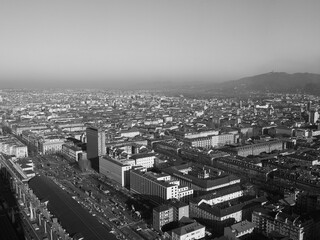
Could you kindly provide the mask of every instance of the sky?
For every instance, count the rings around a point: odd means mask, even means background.
[[[0,87],[12,86],[16,87],[37,85],[52,86],[56,85],[67,86],[103,84],[107,87],[113,84],[122,84],[147,81],[151,83],[157,81],[226,81],[273,71],[293,73],[298,72],[320,73],[320,0],[162,0],[53,0],[30,0],[26,1],[0,0]]]

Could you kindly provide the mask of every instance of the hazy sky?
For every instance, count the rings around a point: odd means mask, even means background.
[[[320,73],[320,0],[314,0],[156,0],[117,0],[113,1],[105,0],[98,1],[90,0],[53,0],[26,1],[0,0],[0,82],[25,83],[37,82],[48,83],[68,83],[77,84],[86,81],[93,83],[97,81],[132,81],[137,79],[154,81],[159,79],[172,80],[194,79],[231,80],[251,75],[273,71]]]

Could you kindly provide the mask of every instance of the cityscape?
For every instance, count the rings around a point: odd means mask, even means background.
[[[167,96],[159,91],[47,90],[2,89],[1,94],[1,201],[2,221],[8,228],[0,239],[193,239],[317,239],[320,221],[320,169],[319,150],[320,144],[319,97],[313,95],[251,92],[249,98],[229,97],[194,99],[180,96]]]
[[[288,0],[274,1],[252,0],[160,0],[86,1],[82,0],[54,1],[31,0],[27,1],[1,1],[0,16],[0,240],[241,240],[320,240],[320,0]]]

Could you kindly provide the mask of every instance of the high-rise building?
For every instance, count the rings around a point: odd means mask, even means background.
[[[307,111],[309,111],[310,113],[312,106],[312,102],[310,101],[308,101],[307,106]]]
[[[94,127],[89,127],[86,129],[87,141],[87,157],[88,159],[92,159],[97,157],[102,156],[106,154],[105,137],[105,132],[103,129]]]
[[[316,123],[316,122],[319,118],[319,114],[317,110],[313,109],[312,109],[309,114],[309,122],[312,124]]]

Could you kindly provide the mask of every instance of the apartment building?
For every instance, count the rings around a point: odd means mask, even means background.
[[[153,209],[153,228],[157,230],[157,231],[161,231],[162,227],[165,225],[174,221],[174,214],[173,207],[169,205],[161,205]]]
[[[290,214],[285,213],[271,209],[264,208],[260,208],[252,212],[252,221],[255,225],[258,230],[268,236],[272,232],[276,232],[293,240],[309,240],[318,239],[318,236],[315,236],[315,230],[316,224],[314,220],[310,217],[304,217],[300,215]]]
[[[204,202],[198,205],[196,204],[190,204],[190,215],[192,218],[206,222],[206,226],[210,226],[214,229],[217,234],[223,234],[224,227],[230,226],[236,222],[239,222],[243,220],[251,220],[251,214],[254,210],[267,202],[265,197],[242,197],[213,205],[210,205]]]
[[[263,152],[269,153],[273,151],[274,150],[281,150],[279,151],[286,149],[286,147],[285,142],[284,142],[280,140],[273,140],[269,141],[265,141],[244,145],[236,146],[232,146],[228,149],[224,149],[227,151],[238,155],[244,157],[246,157],[250,155],[258,155]]]
[[[0,136],[0,152],[1,152],[8,155],[13,155],[17,157],[18,158],[28,157],[28,149],[26,145],[25,145],[16,138],[13,136]]]
[[[65,140],[63,137],[54,135],[50,135],[52,136],[45,136],[41,137],[38,144],[40,152],[45,155],[46,154],[51,154],[59,152],[62,152],[62,146],[65,142]]]

